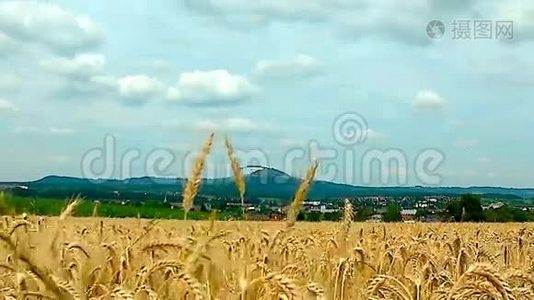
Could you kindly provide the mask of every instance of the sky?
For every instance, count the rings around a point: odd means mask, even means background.
[[[242,165],[259,164],[272,166],[301,177],[314,158],[321,163],[317,178],[356,185],[413,185],[534,187],[534,179],[534,4],[530,1],[466,0],[441,1],[347,0],[170,0],[160,1],[0,1],[0,181],[34,180],[50,174],[88,177],[123,178],[148,175],[164,177],[187,176],[190,165],[210,132],[215,132],[215,145],[204,176],[221,177],[230,174],[223,141],[229,135]],[[442,36],[432,36],[426,31],[431,20],[440,20],[445,27]],[[484,38],[474,25],[481,21],[490,22],[492,36]],[[506,24],[513,22],[513,37],[502,32],[497,38],[497,23]]]

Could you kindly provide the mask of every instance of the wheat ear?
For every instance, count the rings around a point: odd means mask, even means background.
[[[77,196],[70,200],[65,208],[61,213],[59,218],[61,222],[62,221],[65,220],[65,219],[73,214],[76,207],[81,203],[82,199],[81,197]]]
[[[228,137],[225,137],[225,144],[227,151],[227,155],[230,161],[231,165],[232,172],[235,179],[235,183],[240,195],[241,205],[243,214],[244,216],[244,198],[246,187],[244,177],[241,168],[237,159],[235,155],[235,151]]]
[[[344,248],[346,246],[349,236],[350,229],[354,214],[352,204],[349,199],[345,199],[344,210],[341,232],[341,242]]]
[[[318,162],[314,161],[312,165],[308,170],[304,179],[300,185],[289,208],[287,218],[286,227],[288,228],[294,226],[295,222],[296,222],[297,216],[301,208],[312,183],[318,166]]]
[[[203,148],[200,153],[193,167],[191,176],[187,181],[182,195],[183,199],[184,219],[187,220],[187,214],[191,208],[193,204],[195,198],[199,190],[201,181],[201,175],[204,168],[205,163],[206,159],[210,152],[213,142],[214,135],[215,134],[211,133],[205,143]]]

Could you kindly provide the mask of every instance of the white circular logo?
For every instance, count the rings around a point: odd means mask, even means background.
[[[368,132],[368,126],[366,121],[364,117],[357,113],[353,112],[349,112],[344,114],[343,114],[336,118],[333,125],[333,133],[335,141],[340,144],[345,146],[349,146],[364,142],[366,140]]]

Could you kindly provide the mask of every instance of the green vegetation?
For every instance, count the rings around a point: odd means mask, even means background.
[[[453,217],[455,221],[468,221],[479,222],[484,220],[484,216],[482,207],[481,202],[481,197],[477,195],[470,194],[462,195],[460,199],[450,201],[446,208],[448,214]]]
[[[533,220],[533,216],[526,212],[514,207],[504,206],[496,209],[492,209],[484,211],[484,220],[488,222],[527,222]]]
[[[468,222],[523,222],[534,221],[534,215],[517,207],[513,207],[508,204],[505,204],[500,207],[483,210],[481,202],[481,198],[479,195],[465,194],[458,199],[449,201],[446,207],[446,212],[445,217],[453,220],[459,222],[463,221]]]
[[[373,216],[374,211],[373,207],[369,206],[362,206],[361,208],[357,209],[355,217],[355,220],[358,221],[362,222],[367,220],[372,214]]]
[[[392,203],[386,207],[386,211],[384,214],[384,221],[387,222],[398,222],[402,220],[401,212],[402,208],[398,204]]]
[[[77,208],[74,216],[85,217],[93,216],[96,204],[96,216],[120,218],[131,217],[171,219],[183,219],[184,213],[182,209],[174,208],[159,202],[146,202],[143,204],[125,204],[106,202],[98,203],[100,202],[83,201]],[[59,215],[68,201],[54,198],[35,198],[6,195],[0,198],[0,215],[20,214],[24,213],[36,215],[51,216]],[[192,211],[188,213],[188,218],[194,220],[209,219],[209,211]],[[222,219],[227,219],[234,216],[226,212],[217,215]]]
[[[318,222],[323,220],[323,215],[322,213],[317,211],[313,211],[306,214],[305,219],[307,221],[314,222]]]
[[[484,200],[478,195],[466,194],[443,205],[444,211],[436,214],[436,220],[462,222],[525,222],[534,221],[534,212],[524,211],[519,207],[512,206],[510,203],[504,202],[501,207],[482,210],[482,204]],[[76,211],[75,216],[86,217],[93,216],[118,218],[133,217],[164,219],[183,219],[184,214],[182,209],[158,200],[146,200],[142,202],[122,203],[117,200],[97,201],[86,200],[81,203]],[[51,216],[58,216],[69,200],[51,197],[35,197],[13,194],[6,194],[2,196],[0,192],[0,215],[12,215],[25,213],[34,215]],[[298,221],[316,222],[323,221],[339,221],[343,215],[341,211],[323,213],[316,211],[300,211],[297,217]],[[242,209],[238,206],[225,206],[225,200],[212,202],[211,208],[219,210],[218,219],[242,219]],[[397,222],[402,221],[401,214],[401,206],[397,203],[391,202],[386,207],[383,217],[384,222]],[[364,222],[377,210],[368,203],[364,203],[355,209],[354,221]],[[201,209],[197,206],[195,211],[190,211],[188,218],[194,220],[209,219],[209,212],[204,205],[199,205]],[[429,209],[418,209],[414,219],[420,220],[432,215]],[[261,204],[259,214],[267,217],[275,211],[268,208],[265,204]],[[269,204],[278,204],[270,199]]]

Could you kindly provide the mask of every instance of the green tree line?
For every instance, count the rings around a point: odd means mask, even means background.
[[[183,210],[176,208],[172,209],[163,203],[154,201],[136,205],[128,204],[123,205],[119,203],[107,202],[82,201],[75,211],[74,216],[83,217],[89,217],[93,216],[119,218],[131,218],[135,217],[146,218],[173,219],[183,219]],[[59,215],[69,199],[65,200],[50,198],[35,198],[6,195],[0,196],[0,215],[13,215],[25,213],[31,215],[54,216]],[[188,215],[188,219],[209,219],[209,212],[205,211],[191,211]],[[221,213],[219,218],[229,218],[229,214]]]
[[[524,211],[519,208],[507,205],[494,209],[483,210],[481,202],[481,197],[478,195],[466,194],[457,199],[449,202],[446,207],[445,215],[449,220],[459,222],[523,222],[534,221],[534,217],[531,213]]]

